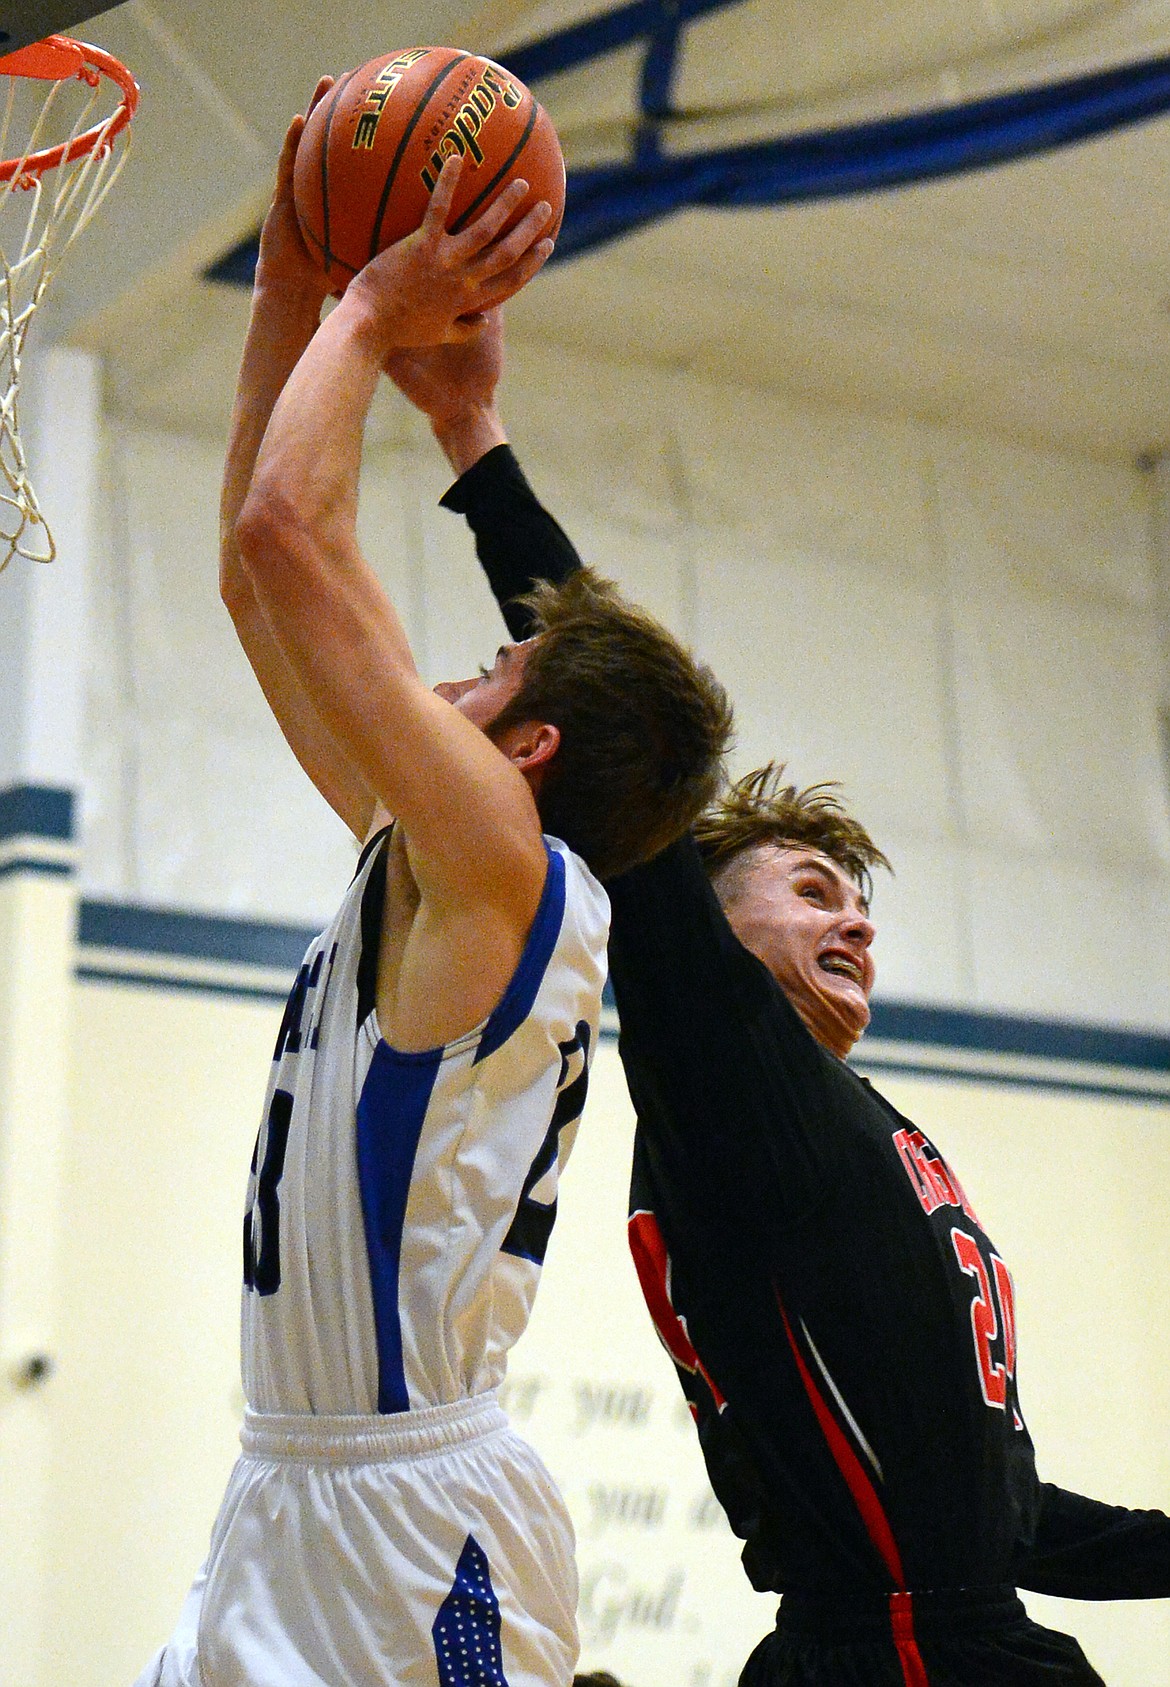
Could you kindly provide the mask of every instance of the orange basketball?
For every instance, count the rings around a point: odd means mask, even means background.
[[[564,211],[565,171],[557,134],[546,112],[523,84],[491,60],[455,48],[423,47],[379,56],[341,78],[309,116],[295,159],[294,196],[301,230],[310,251],[339,290],[381,250],[413,231],[422,220],[438,173],[447,157],[457,152],[465,160],[447,226],[455,234],[482,212],[513,178],[524,177],[531,189],[512,222],[541,199],[550,202],[554,213],[546,233],[555,237]]]

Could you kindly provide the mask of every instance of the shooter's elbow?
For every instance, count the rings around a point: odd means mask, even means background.
[[[303,516],[296,506],[296,501],[270,482],[258,481],[253,484],[236,519],[234,530],[235,543],[246,574],[253,583],[280,571],[294,559],[305,530]]]

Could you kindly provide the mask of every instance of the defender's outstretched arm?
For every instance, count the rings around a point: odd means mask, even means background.
[[[518,600],[540,579],[560,584],[582,566],[582,560],[564,530],[536,499],[519,464],[507,444],[507,436],[495,397],[504,366],[502,310],[488,311],[474,336],[458,344],[399,354],[387,362],[386,371],[409,400],[427,416],[437,440],[458,480],[441,501],[443,506],[466,517],[475,535],[478,555],[513,638],[524,639],[534,630],[530,612]]]

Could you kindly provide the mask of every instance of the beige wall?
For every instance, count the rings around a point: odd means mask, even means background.
[[[0,873],[0,1681],[21,1683],[39,1668],[40,1640],[50,1620],[47,1581],[53,1511],[53,1476],[58,1449],[47,1388],[27,1385],[29,1364],[56,1354],[64,1312],[57,1295],[57,1225],[60,1161],[67,1128],[66,1072],[71,1033],[74,888],[68,873]]]
[[[38,1402],[51,1429],[50,1520],[43,1540],[52,1622],[43,1672],[18,1687],[124,1687],[169,1629],[203,1550],[233,1451],[240,1403],[236,1359],[242,1195],[279,1009],[224,996],[92,982],[77,986],[69,1132],[58,1243],[61,1296],[57,1371]],[[578,1527],[585,1659],[638,1687],[732,1687],[747,1651],[771,1624],[774,1601],[752,1593],[738,1566],[738,1548],[707,1503],[705,1477],[671,1372],[642,1309],[623,1240],[631,1115],[613,1043],[600,1048],[585,1125],[563,1186],[561,1210],[534,1319],[512,1365],[508,1405],[562,1482]],[[1170,1107],[939,1079],[883,1078],[880,1085],[936,1138],[954,1163],[1018,1279],[1023,1401],[1047,1477],[1105,1499],[1170,1507],[1170,1344],[1164,1316],[1170,1277],[1162,1240],[1170,1212]],[[1028,1598],[1035,1613],[1077,1633],[1112,1687],[1170,1687],[1170,1604],[1092,1608]]]
[[[504,409],[537,489],[589,559],[696,645],[730,686],[737,707],[737,769],[782,756],[799,782],[837,778],[898,869],[876,889],[883,942],[879,987],[900,998],[1170,1030],[1170,794],[1158,730],[1158,633],[1150,478],[1128,462],[1101,462],[926,424],[569,354],[517,341],[504,391]],[[285,752],[217,599],[216,515],[224,442],[149,431],[108,416],[102,499],[109,533],[95,568],[83,879],[87,893],[299,921],[327,915],[348,839]],[[462,521],[436,506],[449,477],[440,455],[399,399],[382,393],[362,484],[362,542],[400,610],[421,669],[431,682],[469,674],[497,644],[501,628]]]
[[[56,1447],[54,1526],[49,1552],[53,1622],[43,1687],[67,1681],[86,1687],[128,1683],[166,1636],[201,1556],[232,1458],[242,1405],[237,1354],[244,1187],[280,1012],[222,996],[91,983],[78,986],[77,1034],[71,1071],[73,1129],[65,1161],[60,1253],[63,1290],[59,1366],[49,1390]]]

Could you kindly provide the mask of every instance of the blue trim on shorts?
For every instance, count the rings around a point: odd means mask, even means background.
[[[419,1054],[402,1053],[379,1041],[356,1107],[357,1165],[368,1256],[379,1365],[378,1412],[391,1413],[409,1410],[410,1404],[404,1370],[399,1294],[399,1277],[404,1221],[418,1145],[444,1052],[442,1047]]]
[[[469,1533],[457,1565],[453,1585],[438,1612],[432,1630],[440,1687],[509,1687],[503,1669],[500,1608],[492,1583],[487,1555]]]
[[[502,999],[487,1021],[475,1055],[476,1064],[503,1046],[529,1015],[562,928],[566,901],[566,872],[564,857],[545,842],[548,865],[542,895],[517,968]]]

